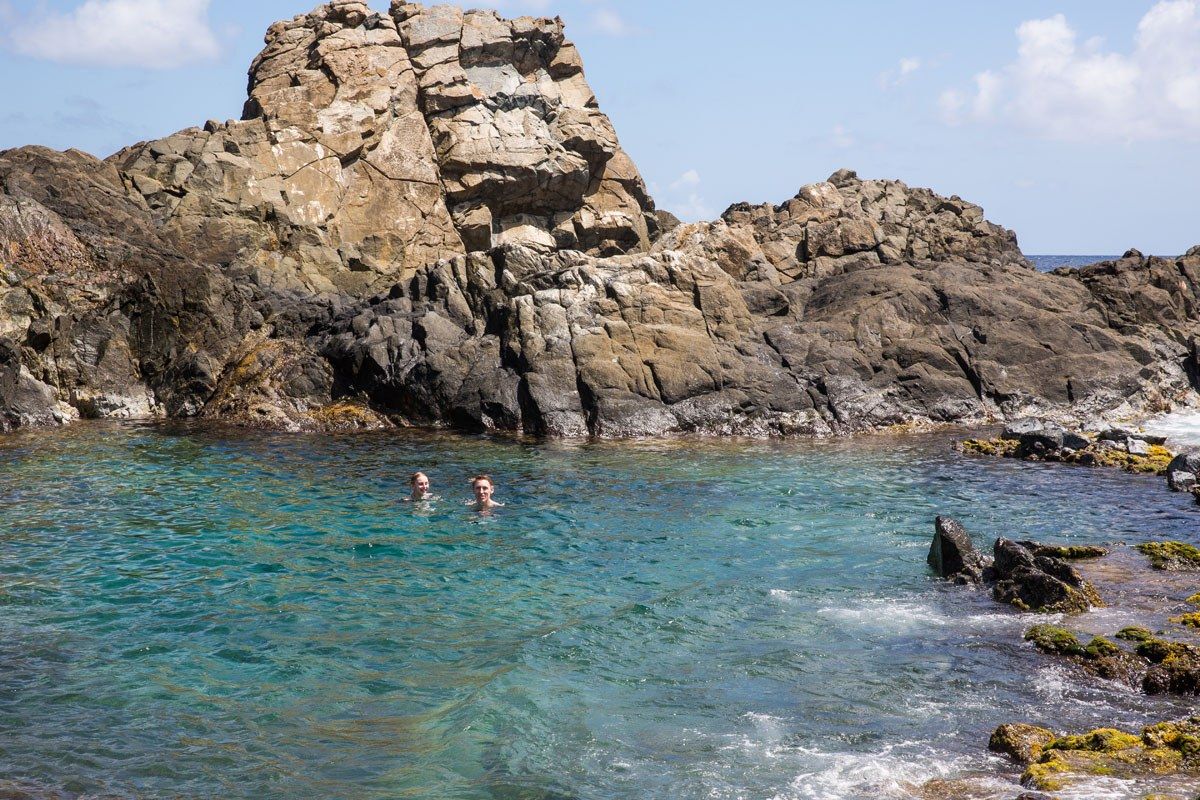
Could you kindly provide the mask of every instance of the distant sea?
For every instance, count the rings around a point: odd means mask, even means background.
[[[1060,267],[1079,267],[1102,261],[1113,260],[1121,257],[1117,255],[1026,255],[1039,271],[1048,272]]]

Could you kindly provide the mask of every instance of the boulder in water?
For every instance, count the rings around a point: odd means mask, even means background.
[[[950,517],[938,516],[935,521],[935,532],[930,548],[927,560],[939,577],[952,579],[959,583],[980,583],[987,565],[985,557],[976,550],[966,529],[961,523]]]
[[[1188,452],[1177,455],[1169,464],[1166,471],[1168,486],[1172,491],[1188,491],[1197,486],[1198,478],[1200,474],[1200,452]]]
[[[995,599],[1028,611],[1074,613],[1081,612],[1101,603],[1098,593],[1079,573],[1064,560],[1053,556],[1041,555],[1020,543],[1001,538],[994,545],[995,560],[994,566],[997,582],[992,592]]]

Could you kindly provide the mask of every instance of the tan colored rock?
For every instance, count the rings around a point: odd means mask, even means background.
[[[145,197],[166,232],[201,257],[219,263],[243,262],[254,265],[293,263],[298,283],[316,291],[370,292],[425,263],[464,251],[442,195],[432,141],[418,106],[416,74],[391,18],[372,13],[363,2],[334,2],[269,28],[265,47],[251,67],[249,95],[243,121],[205,126],[122,151],[110,160],[126,174],[133,190]]]
[[[449,207],[488,208],[500,232],[499,241],[576,248],[602,255],[647,249],[656,226],[652,204],[637,169],[621,149],[608,118],[600,112],[584,77],[577,49],[565,40],[561,20],[525,17],[506,21],[490,11],[461,11],[452,7],[393,2],[391,11],[418,75],[421,103],[431,134]],[[471,232],[460,227],[460,233],[477,250],[483,242],[474,220],[466,220]],[[530,226],[538,228],[549,236],[533,236]],[[517,238],[506,233],[518,229],[525,232]]]

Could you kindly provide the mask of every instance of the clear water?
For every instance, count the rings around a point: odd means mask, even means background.
[[[1104,724],[1132,725],[1182,715],[1188,704],[1079,682],[1019,640],[1029,621],[976,592],[931,580],[924,564],[934,514],[954,513],[986,544],[997,534],[1079,542],[1196,537],[1200,510],[1152,477],[958,456],[945,435],[824,443],[674,441],[650,443],[552,444],[408,433],[315,437],[190,428],[86,423],[65,430],[0,437],[0,789],[146,797],[506,798],[912,798],[932,778],[967,779],[978,797],[1014,797],[1016,770],[984,749],[994,726],[1018,719],[1070,730]],[[1071,623],[1107,633],[1163,605],[1160,586]],[[466,509],[468,475],[490,471],[507,506],[488,518]],[[408,471],[426,469],[445,500],[420,509],[401,503]],[[1140,797],[1147,790],[1110,780],[1065,797]]]

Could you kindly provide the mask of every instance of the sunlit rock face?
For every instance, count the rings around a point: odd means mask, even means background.
[[[608,255],[645,248],[654,227],[653,207],[636,167],[620,147],[610,121],[599,109],[575,46],[566,39],[559,19],[501,19],[495,12],[395,2],[391,9],[418,76],[422,109],[429,123],[447,203],[470,250],[484,250],[494,244],[517,243],[545,249],[573,249]]]
[[[864,180],[844,169],[779,205],[734,204],[718,221],[685,224],[657,211],[584,78],[580,57],[557,19],[503,19],[492,12],[394,2],[386,14],[355,0],[338,0],[271,27],[250,69],[244,116],[131,146],[106,159],[30,146],[0,153],[0,428],[61,423],[77,417],[197,416],[292,430],[346,429],[412,423],[576,436],[637,436],[689,431],[723,434],[822,435],[913,424],[983,422],[1034,414],[1079,423],[1162,410],[1196,396],[1200,255],[1148,260],[1134,253],[1117,262],[1047,276],[1030,268],[1010,231],[989,221],[977,205],[891,180]]]
[[[252,63],[243,120],[193,128],[121,151],[110,159],[170,239],[206,261],[234,263],[256,272],[260,284],[354,294],[373,291],[435,260],[511,241],[550,249],[566,247],[607,254],[646,248],[652,228],[653,208],[637,170],[619,146],[610,122],[598,109],[574,46],[565,40],[561,21],[525,18],[507,22],[491,12],[395,4],[390,15],[373,13],[364,3],[342,1],[270,26],[264,49]]]

